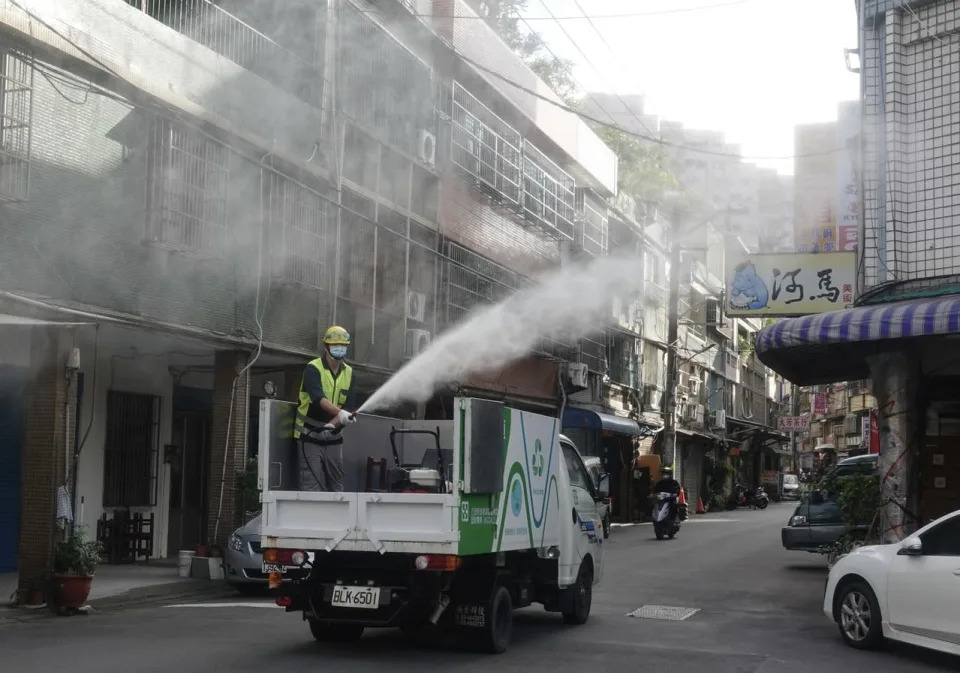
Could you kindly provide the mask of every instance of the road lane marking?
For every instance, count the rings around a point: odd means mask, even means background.
[[[232,603],[192,603],[163,605],[164,608],[254,608],[268,608],[279,609],[283,607],[273,603],[251,602],[236,602]]]

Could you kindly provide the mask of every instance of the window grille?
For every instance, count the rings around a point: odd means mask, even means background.
[[[388,143],[415,157],[419,155],[421,130],[436,136],[435,92],[431,69],[360,10],[346,1],[340,4],[340,29],[342,38],[338,60],[338,103],[343,113],[367,129],[375,132]]]
[[[267,171],[267,199],[268,239],[272,255],[272,270],[275,278],[322,290],[328,286],[328,277],[330,204],[318,194],[304,186],[274,172]]]
[[[580,362],[587,364],[590,371],[598,373],[605,373],[607,369],[606,350],[606,336],[603,332],[592,337],[581,339],[579,344],[580,354]]]
[[[32,128],[32,114],[34,70],[31,59],[22,53],[11,50],[5,50],[0,53],[0,201],[21,201],[29,198],[30,159]]]
[[[541,229],[545,234],[568,240],[574,240],[576,212],[575,181],[526,139],[523,148],[523,187],[522,210],[525,220],[533,226]]]
[[[579,230],[582,250],[590,255],[599,256],[606,254],[608,247],[608,220],[601,207],[595,204],[585,191],[580,191],[580,225]]]
[[[108,507],[148,507],[156,504],[156,484],[158,465],[160,402],[159,396],[112,391],[108,391],[103,506]]]
[[[229,180],[229,152],[226,147],[198,132],[184,128],[167,120],[157,118],[150,126],[148,148],[148,173],[147,232],[149,241],[166,247],[220,256],[223,247],[226,227],[227,195]]]
[[[519,205],[521,192],[521,137],[519,133],[503,121],[455,80],[451,88],[452,103],[450,151],[452,163],[477,181],[477,185],[496,199],[507,204]]]
[[[639,339],[619,334],[611,334],[609,341],[609,375],[612,381],[631,388],[639,389],[638,364]]]

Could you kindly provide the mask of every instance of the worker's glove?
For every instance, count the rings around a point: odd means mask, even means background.
[[[338,415],[341,425],[346,425],[351,424],[356,422],[356,416],[345,410],[341,410]]]

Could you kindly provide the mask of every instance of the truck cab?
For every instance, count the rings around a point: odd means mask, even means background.
[[[595,484],[573,442],[559,433],[559,419],[510,408],[488,400],[457,398],[453,421],[414,421],[367,416],[344,431],[345,492],[302,492],[292,476],[297,474],[297,446],[292,437],[294,404],[273,400],[261,401],[259,476],[262,506],[261,544],[274,586],[280,587],[279,604],[304,616],[316,640],[337,642],[359,639],[367,628],[392,627],[439,636],[449,633],[487,652],[503,652],[511,641],[513,609],[539,603],[573,625],[587,622],[591,608],[593,587],[603,576],[602,506],[610,488],[605,478]]]

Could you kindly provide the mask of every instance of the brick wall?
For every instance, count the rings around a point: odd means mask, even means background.
[[[446,237],[506,267],[526,275],[544,271],[559,264],[559,247],[556,242],[544,238],[536,232],[522,227],[505,211],[495,210],[489,198],[472,189],[455,173],[448,171],[442,176],[441,191],[441,233]]]
[[[67,423],[67,413],[75,419],[75,386],[68,384],[64,369],[71,340],[69,331],[54,329],[33,329],[31,336],[32,345],[30,375],[24,402],[24,432],[21,452],[21,521],[18,565],[19,575],[18,586],[22,600],[28,600],[30,589],[41,574],[53,569],[53,546],[56,534],[56,491],[68,478],[65,463],[68,446],[72,447],[74,423]],[[86,531],[92,537],[96,531]]]
[[[236,486],[236,474],[244,468],[247,456],[247,435],[249,396],[249,377],[246,373],[237,380],[238,373],[248,363],[248,354],[237,351],[219,351],[215,354],[213,407],[208,472],[208,543],[224,545],[232,532],[241,522],[243,513],[236,510],[240,504]],[[232,418],[230,418],[231,392],[234,393]],[[223,496],[221,509],[221,479],[223,484]],[[236,379],[236,388],[234,392],[233,386]],[[220,515],[217,527],[218,511]]]

